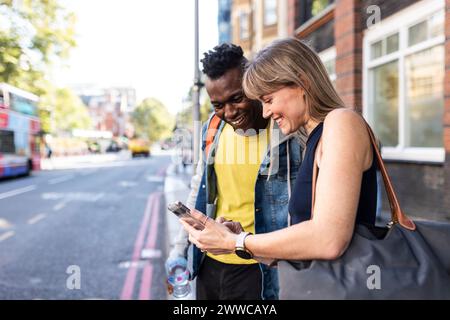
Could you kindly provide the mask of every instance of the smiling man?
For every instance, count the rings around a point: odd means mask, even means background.
[[[293,183],[301,160],[301,149],[298,139],[282,136],[279,130],[269,131],[269,121],[263,118],[261,104],[257,101],[246,98],[242,88],[242,79],[247,61],[240,47],[230,44],[222,44],[207,52],[202,60],[203,72],[207,77],[205,86],[215,111],[203,128],[202,134],[203,146],[202,159],[191,182],[192,189],[186,205],[205,213],[210,217],[223,222],[230,220],[240,223],[246,232],[255,233],[273,231],[287,226],[288,191]],[[197,277],[197,299],[231,300],[258,299],[278,299],[278,278],[276,269],[272,269],[251,259],[251,254],[238,249],[234,252],[201,252],[193,245],[192,257],[192,277]],[[179,236],[167,262],[169,269],[175,266],[176,262],[186,258],[189,244],[187,234],[182,227]]]

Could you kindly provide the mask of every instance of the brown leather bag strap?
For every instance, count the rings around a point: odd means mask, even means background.
[[[416,227],[413,221],[403,213],[398,200],[391,181],[386,169],[373,132],[368,123],[363,119],[366,125],[376,158],[378,165],[380,171],[382,175],[384,184],[389,202],[391,210],[391,218],[393,223],[398,223],[405,228],[409,230],[415,230]],[[318,173],[317,157],[314,157],[313,171],[312,186],[312,198],[311,217],[313,217],[313,212],[315,201],[315,192]],[[320,139],[318,145],[318,147],[320,143]],[[316,151],[319,149],[317,147]]]

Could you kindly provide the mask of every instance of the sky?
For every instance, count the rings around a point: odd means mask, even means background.
[[[171,113],[175,113],[181,109],[183,99],[187,94],[194,78],[194,0],[79,0],[75,1],[67,1],[67,7],[75,12],[78,18],[77,27],[77,47],[71,53],[69,60],[65,62],[65,66],[58,66],[53,72],[53,78],[59,86],[75,86],[91,84],[97,87],[120,86],[130,86],[136,88],[138,101],[148,97],[155,97],[165,104]],[[217,44],[218,40],[217,15],[217,0],[199,0],[200,15],[200,55]]]

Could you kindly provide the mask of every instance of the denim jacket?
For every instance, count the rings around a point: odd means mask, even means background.
[[[271,130],[271,141],[266,155],[260,166],[255,186],[255,233],[265,233],[288,227],[288,211],[289,193],[295,183],[296,174],[300,166],[302,149],[298,139],[292,135],[288,136],[283,136],[279,130]],[[225,122],[221,121],[208,154],[206,154],[206,135],[212,115],[202,129],[202,156],[197,167],[196,173],[191,182],[192,191],[187,203],[215,220],[216,214],[216,207],[217,193],[216,176],[214,168],[214,157]],[[261,298],[271,300],[278,299],[278,273],[276,269],[260,263],[263,281]],[[197,275],[205,255],[193,244],[189,249],[189,263],[193,279]],[[178,242],[183,238],[183,231],[180,231]],[[185,234],[181,243],[187,243]]]

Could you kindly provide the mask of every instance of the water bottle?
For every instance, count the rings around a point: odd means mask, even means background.
[[[168,276],[168,280],[169,284],[173,287],[173,295],[174,299],[189,299],[191,291],[190,280],[190,273],[187,267],[187,262],[185,258],[179,257],[179,258],[168,260],[166,264],[166,271]]]

